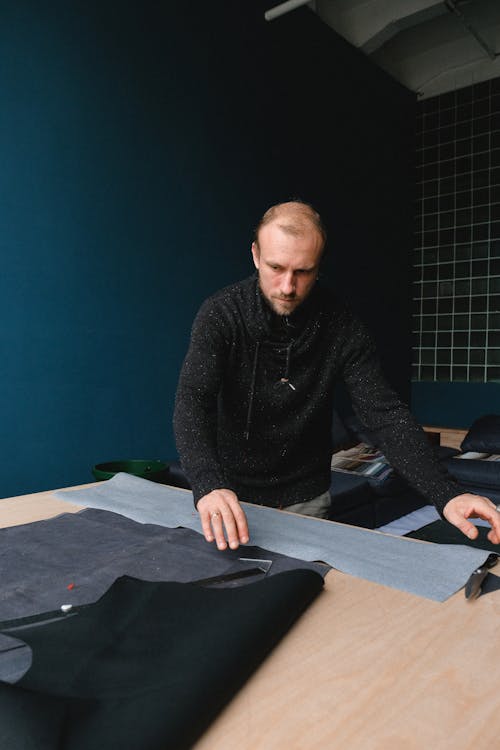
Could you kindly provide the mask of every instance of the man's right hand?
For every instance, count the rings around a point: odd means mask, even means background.
[[[228,544],[231,549],[237,549],[240,543],[245,545],[249,540],[248,526],[245,514],[235,493],[228,489],[216,489],[204,496],[198,501],[197,506],[200,515],[203,532],[207,543],[215,540],[219,551],[227,548]]]

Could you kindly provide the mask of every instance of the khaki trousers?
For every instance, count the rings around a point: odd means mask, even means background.
[[[284,510],[304,515],[327,519],[328,518],[331,502],[331,497],[329,491],[328,491],[308,501],[294,504],[283,508]]]

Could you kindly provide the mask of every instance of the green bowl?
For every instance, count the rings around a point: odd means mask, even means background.
[[[123,472],[154,481],[162,481],[168,474],[168,464],[159,460],[124,460],[122,461],[114,461],[96,464],[92,469],[92,473],[97,481],[107,480],[113,477],[116,473]]]

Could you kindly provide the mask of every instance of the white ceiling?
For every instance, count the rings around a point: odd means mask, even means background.
[[[366,54],[376,63],[420,97],[425,98],[500,76],[500,0],[313,0],[308,4],[323,20],[348,41]]]

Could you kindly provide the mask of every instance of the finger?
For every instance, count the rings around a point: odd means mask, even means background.
[[[492,527],[491,531],[488,533],[488,537],[492,542],[496,544],[500,543],[500,513],[497,509],[497,507],[494,507],[486,519],[489,521]]]
[[[216,544],[219,550],[223,550],[227,548],[227,544],[223,528],[223,523],[222,514],[218,511],[213,511],[210,516],[210,521],[215,539]]]
[[[466,514],[469,516],[477,516],[489,522],[492,528],[488,533],[488,538],[492,543],[496,544],[500,543],[500,513],[490,500],[482,497],[476,498],[473,506],[469,513]]]
[[[469,521],[464,517],[456,513],[452,514],[447,519],[462,532],[467,537],[472,540],[476,539],[479,533],[475,525]]]
[[[491,529],[488,533],[487,536],[490,542],[494,544],[499,544],[500,542],[500,537],[496,531],[495,529]]]
[[[237,526],[233,512],[233,510],[228,506],[222,510],[222,518],[226,532],[227,541],[231,549],[237,549],[239,546],[239,538]]]
[[[237,508],[233,509],[233,513],[236,524],[237,535],[239,540],[242,544],[246,544],[249,540],[249,532],[247,520],[246,516],[243,510],[239,504],[238,504]]]
[[[481,513],[481,517],[485,520],[489,521],[491,525],[491,529],[488,533],[488,538],[492,543],[496,544],[500,543],[500,513],[495,509],[490,513]]]
[[[214,537],[210,517],[210,513],[206,510],[202,510],[200,513],[200,517],[202,528],[206,541],[210,543],[214,541]]]

